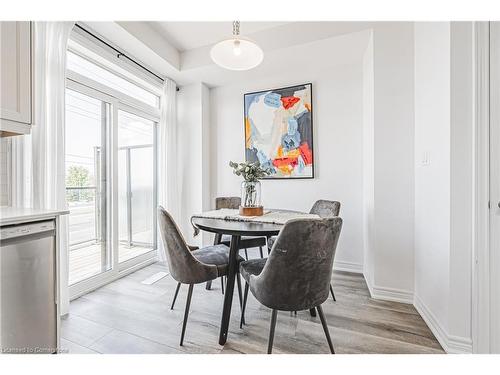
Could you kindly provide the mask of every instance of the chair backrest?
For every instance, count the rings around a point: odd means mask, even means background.
[[[160,232],[163,242],[170,273],[175,280],[182,283],[190,284],[194,284],[203,282],[217,278],[218,274],[216,266],[202,263],[193,256],[178,227],[172,217],[163,207],[158,206],[158,220]]]
[[[342,225],[342,219],[338,217],[324,219],[303,219],[291,220],[285,224],[274,244],[264,268],[259,276],[250,276],[257,278],[249,284],[253,293],[261,303],[272,309],[291,311],[305,310],[321,305],[328,297],[334,259],[336,248]]]
[[[321,200],[317,200],[314,204],[310,211],[311,214],[316,214],[323,218],[328,218],[340,216],[339,215],[341,205],[340,202],[336,201]]]
[[[238,209],[241,204],[241,198],[239,197],[216,197],[215,202],[216,210],[223,209]]]

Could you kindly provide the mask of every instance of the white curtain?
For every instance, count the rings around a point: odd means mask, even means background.
[[[66,70],[66,53],[69,36],[74,24],[73,22],[35,22],[35,75],[36,79],[35,90],[35,123],[32,129],[32,146],[33,206],[43,208],[66,208],[65,191],[65,102]]]
[[[21,136],[11,137],[11,157],[12,163],[10,183],[11,181],[11,205],[18,207],[32,207],[31,186],[32,181],[31,176],[31,137],[27,135],[25,136]]]
[[[31,143],[32,157],[32,186],[33,208],[46,208],[67,209],[65,189],[65,98],[66,76],[66,52],[70,33],[74,25],[74,22],[35,22],[35,29],[35,123],[32,129]],[[60,283],[61,313],[65,315],[69,310],[68,270],[69,266],[68,231],[68,216],[61,216],[59,236],[60,262]]]
[[[177,125],[176,98],[177,94],[175,82],[167,78],[164,83],[161,99],[161,116],[159,125],[158,160],[159,173],[158,200],[159,205],[162,205],[173,217],[177,222],[179,219],[179,200],[177,174],[177,164],[178,160],[177,151]],[[158,249],[158,258],[162,261],[166,260],[161,234],[159,234]]]
[[[34,76],[34,117],[31,135],[15,138],[12,143],[12,205],[52,209],[66,209],[65,187],[65,119],[66,52],[69,37],[74,22],[35,22],[34,29],[34,63],[35,67]],[[68,277],[68,217],[62,215],[59,240],[60,258],[60,278],[61,314],[67,313],[69,308]]]

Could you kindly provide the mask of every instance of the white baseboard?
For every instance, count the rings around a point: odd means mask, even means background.
[[[438,320],[426,306],[416,294],[414,297],[414,306],[427,325],[441,345],[446,353],[461,354],[465,354],[472,353],[472,340],[469,338],[448,335],[442,325]]]
[[[409,291],[392,288],[374,286],[370,291],[372,298],[377,299],[408,304],[413,304],[413,293]]]
[[[473,354],[473,347],[472,340],[469,338],[461,337],[452,335],[448,335],[448,348],[447,353],[458,354]]]
[[[342,271],[361,274],[363,273],[363,265],[358,263],[339,261],[334,261],[333,269],[337,271]]]
[[[413,292],[394,288],[383,287],[372,285],[365,276],[365,280],[372,298],[376,299],[409,304],[413,304]]]

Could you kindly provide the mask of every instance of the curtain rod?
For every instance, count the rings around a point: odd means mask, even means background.
[[[75,23],[75,26],[86,33],[99,41],[117,53],[117,58],[124,57],[137,66],[146,71],[157,78],[163,82],[165,81],[165,79],[155,73],[124,53],[113,46],[106,41],[102,39],[88,30],[77,23]],[[179,91],[179,87],[176,87],[176,91]]]

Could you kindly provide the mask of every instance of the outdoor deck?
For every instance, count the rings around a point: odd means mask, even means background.
[[[69,269],[69,283],[70,285],[102,272],[101,265],[101,246],[96,239],[98,229],[96,223],[98,219],[95,213],[95,206],[93,202],[73,202],[70,206],[69,234],[70,238]],[[125,243],[120,243],[118,252],[120,263],[151,251],[151,247],[145,245],[141,246],[143,243],[150,243],[152,237],[151,230],[133,232],[133,240],[140,245],[134,244],[131,246]],[[121,237],[126,237],[126,235],[121,235]]]
[[[70,249],[69,264],[69,285],[95,275],[101,273],[101,246],[97,244],[90,244],[90,245],[71,250]],[[119,250],[119,262],[122,262],[148,252],[151,251],[151,248],[138,246],[129,247],[125,245],[120,245]]]

